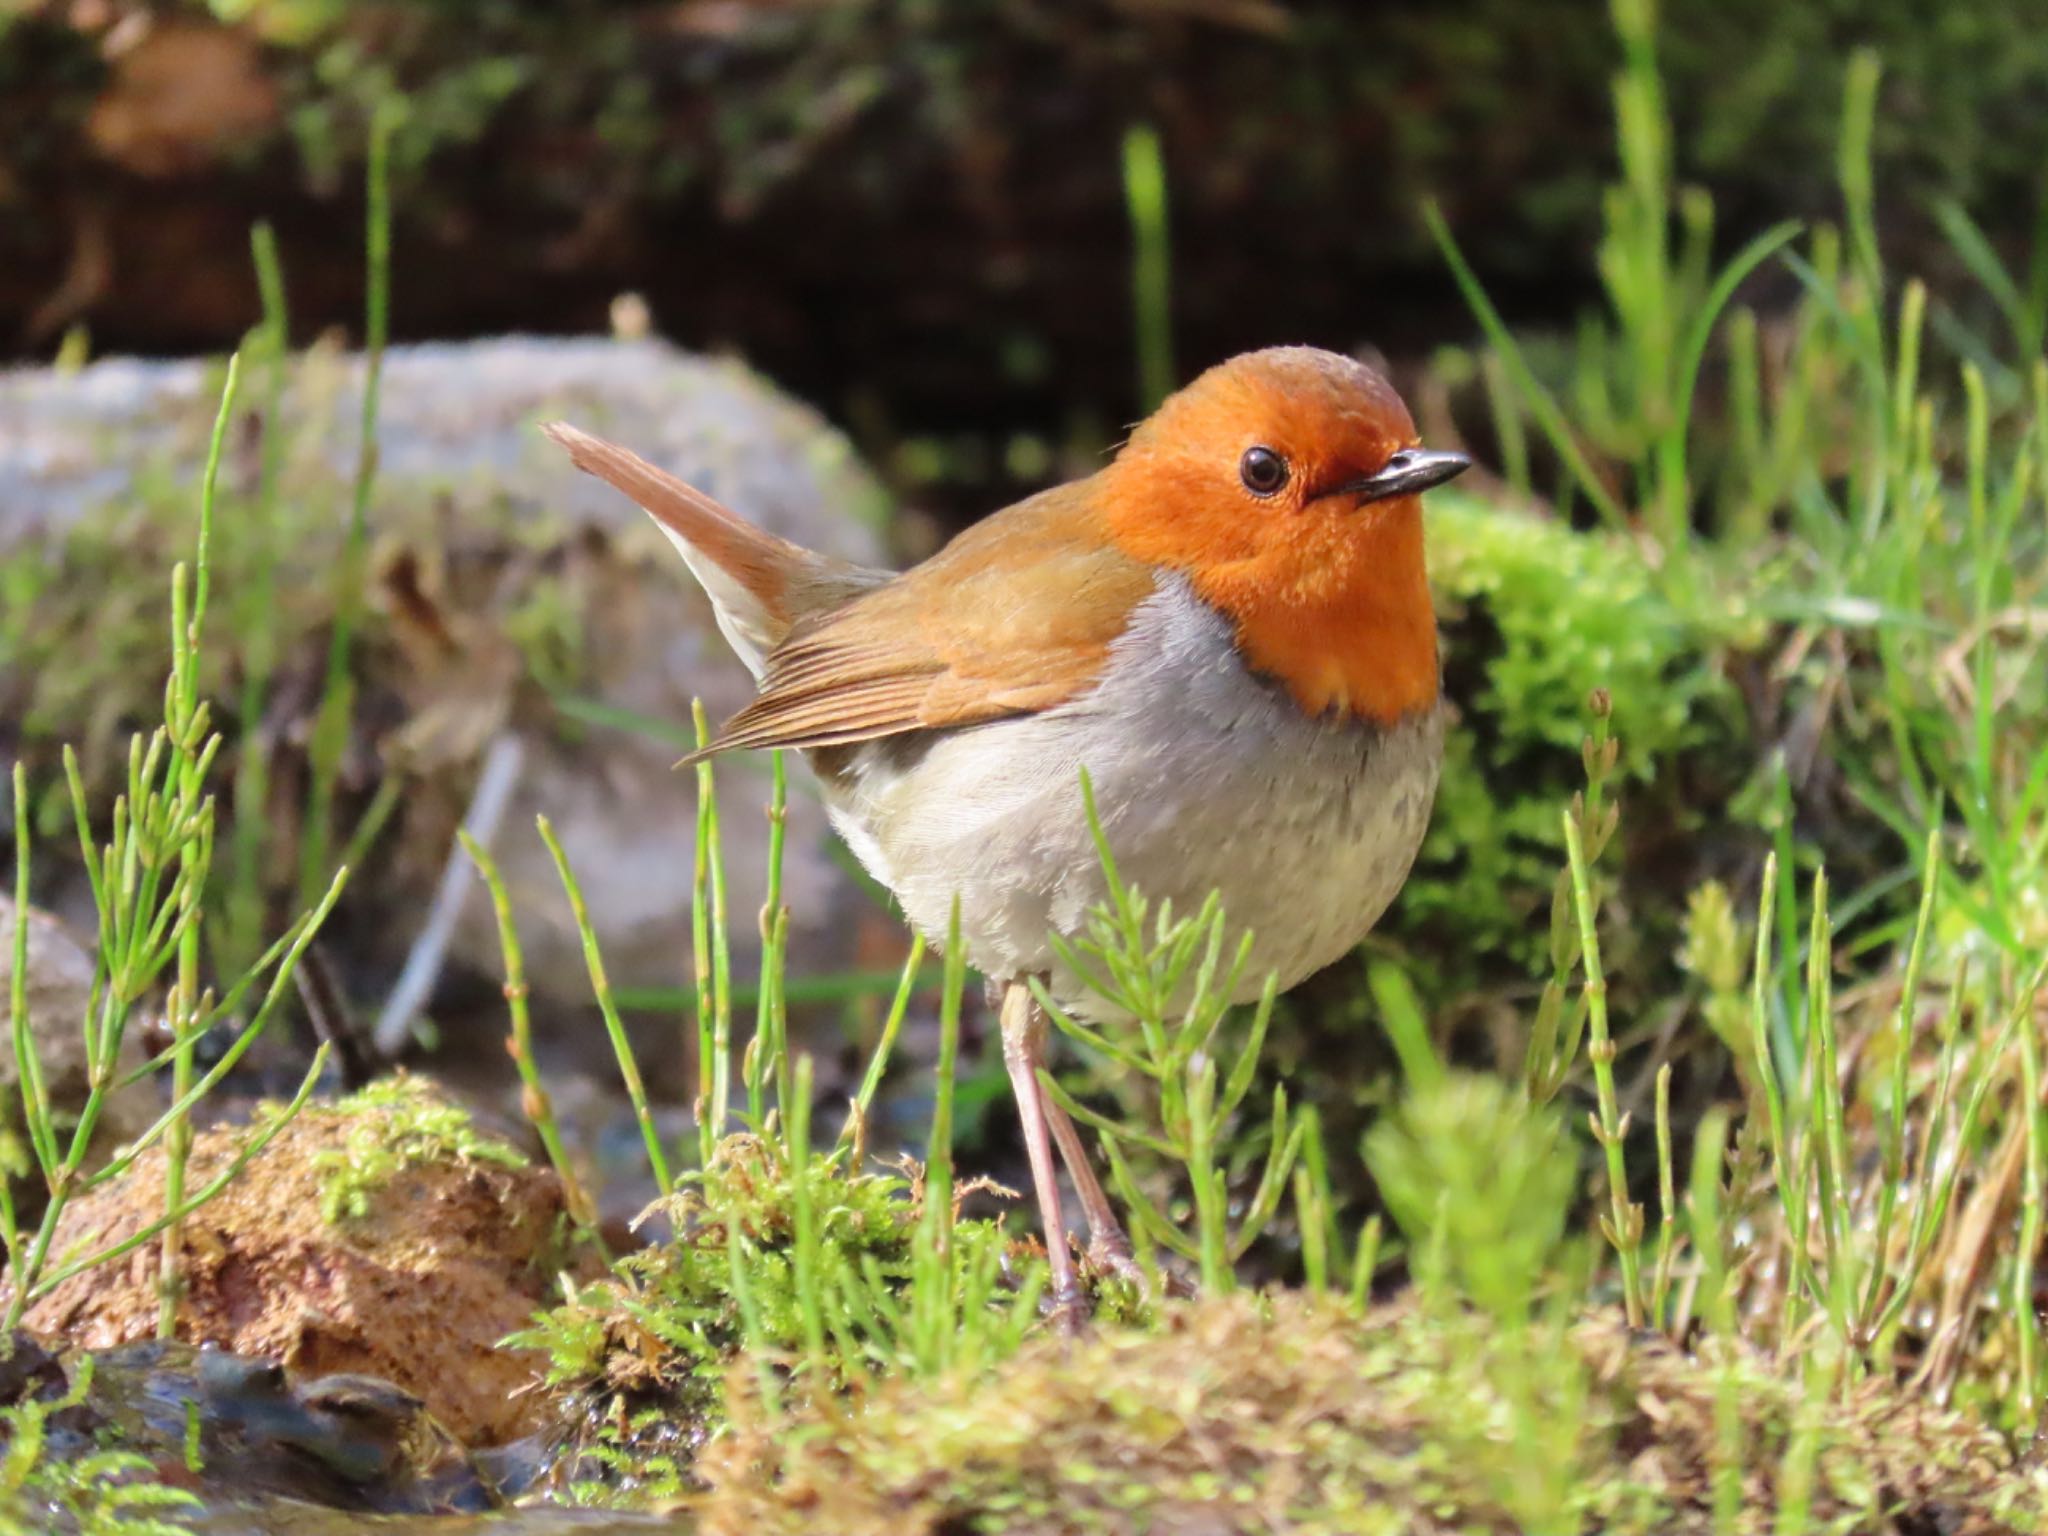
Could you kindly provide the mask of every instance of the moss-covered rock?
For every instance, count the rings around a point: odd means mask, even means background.
[[[574,1263],[559,1180],[470,1131],[460,1114],[421,1085],[409,1083],[305,1111],[211,1201],[185,1220],[179,1337],[280,1360],[295,1374],[360,1373],[382,1377],[415,1395],[465,1444],[495,1444],[535,1427],[541,1402],[531,1391],[539,1357],[497,1345],[554,1294],[558,1273]],[[29,1308],[27,1326],[92,1350],[155,1336],[160,1302],[160,1245],[152,1241],[121,1262],[81,1272]],[[56,1235],[57,1254],[97,1251],[141,1229],[164,1211],[165,1160],[161,1147],[144,1154],[127,1175],[67,1208]],[[195,1139],[187,1187],[198,1188],[232,1162],[246,1132],[220,1127]]]

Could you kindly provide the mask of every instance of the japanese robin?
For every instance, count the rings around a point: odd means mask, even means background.
[[[1164,402],[1100,471],[996,512],[902,574],[859,567],[785,542],[626,450],[559,423],[545,429],[575,460],[650,512],[709,596],[722,632],[758,681],[758,697],[722,728],[709,750],[794,748],[810,759],[835,826],[922,933],[943,940],[956,897],[966,957],[1000,993],[1005,1058],[1022,1120],[1058,1305],[1077,1313],[1081,1300],[1052,1161],[1057,1146],[1082,1201],[1095,1260],[1127,1267],[1130,1251],[1074,1125],[1039,1083],[1047,1023],[1028,986],[1036,976],[1062,1006],[1103,1023],[1104,1004],[1061,965],[1048,935],[1075,936],[1106,888],[1077,782],[1084,768],[1123,877],[1189,911],[1216,890],[1231,921],[1255,935],[1241,1001],[1256,995],[1269,972],[1289,987],[1355,947],[1398,893],[1423,837],[1439,773],[1443,710],[1419,495],[1468,467],[1462,454],[1424,449],[1399,395],[1365,364],[1324,350],[1286,346],[1245,354],[1213,367]]]

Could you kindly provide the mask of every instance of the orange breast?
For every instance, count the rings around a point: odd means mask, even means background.
[[[1278,527],[1269,525],[1248,537],[1235,527],[1229,539],[1197,540],[1200,520],[1128,519],[1118,539],[1137,555],[1184,571],[1198,595],[1235,622],[1239,646],[1250,666],[1282,684],[1307,714],[1333,712],[1389,725],[1433,707],[1439,698],[1437,634],[1424,557],[1420,499],[1408,496],[1360,508],[1318,510]]]
[[[1263,550],[1249,561],[1200,573],[1192,578],[1198,593],[1237,621],[1239,640],[1250,665],[1282,682],[1306,713],[1346,713],[1388,725],[1433,706],[1440,695],[1437,636],[1424,559],[1420,503],[1410,498],[1344,515],[1372,523],[1369,529],[1352,530],[1324,522],[1303,538]]]

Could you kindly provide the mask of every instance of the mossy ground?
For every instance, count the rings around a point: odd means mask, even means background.
[[[687,1504],[710,1532],[1035,1532],[1284,1531],[1433,1535],[1475,1531],[1598,1530],[1614,1536],[1688,1536],[1714,1530],[1717,1487],[1740,1508],[1734,1530],[1767,1531],[1803,1503],[1807,1530],[2031,1532],[2048,1520],[2048,1473],[2016,1465],[2009,1447],[1970,1420],[1873,1382],[1832,1393],[1814,1389],[1808,1361],[1774,1365],[1738,1348],[1692,1354],[1664,1340],[1632,1336],[1610,1314],[1570,1327],[1538,1321],[1525,1333],[1407,1301],[1358,1313],[1338,1302],[1284,1294],[1168,1304],[1149,1331],[1105,1328],[1077,1343],[1044,1336],[994,1372],[884,1384],[868,1394],[777,1411],[764,1406],[744,1372],[732,1379],[732,1432],[708,1446],[698,1466],[711,1491]],[[1526,1418],[1532,1389],[1545,1416],[1538,1440],[1510,1431]]]
[[[803,1355],[808,1340],[806,1297],[822,1274],[833,1291],[860,1295],[868,1310],[911,1305],[932,1250],[924,1170],[907,1157],[889,1172],[850,1168],[846,1147],[796,1163],[778,1141],[740,1132],[721,1143],[708,1169],[647,1214],[673,1225],[675,1236],[621,1258],[605,1278],[576,1287],[511,1341],[546,1351],[545,1380],[557,1400],[567,1453],[555,1481],[576,1498],[601,1503],[645,1503],[698,1485],[695,1456],[727,1423],[727,1375],[744,1361],[773,1373]],[[984,1180],[954,1190],[944,1224],[947,1267],[999,1263],[1010,1242],[998,1220],[960,1218],[959,1202],[971,1195],[1008,1195]],[[885,1332],[870,1322],[834,1330],[829,1361],[805,1375],[799,1393],[831,1395],[866,1377]],[[1006,1350],[1021,1336],[1024,1317],[1013,1296],[992,1292],[963,1326]]]

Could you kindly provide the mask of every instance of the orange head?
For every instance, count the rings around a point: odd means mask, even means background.
[[[1468,467],[1463,455],[1422,450],[1406,406],[1382,377],[1356,360],[1314,348],[1282,347],[1244,354],[1210,369],[1160,405],[1097,480],[1110,537],[1137,559],[1183,572],[1199,595],[1235,623],[1240,650],[1252,668],[1277,680],[1310,715],[1334,712],[1388,724],[1434,705],[1439,694],[1436,631],[1425,569],[1419,493]]]

